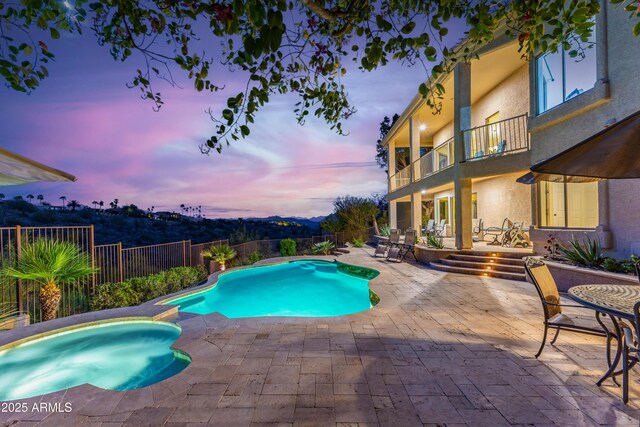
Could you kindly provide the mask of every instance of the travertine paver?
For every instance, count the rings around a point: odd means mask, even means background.
[[[145,389],[120,392],[98,389],[89,385],[24,401],[30,405],[36,402],[69,402],[74,407],[72,413],[0,413],[0,422],[8,425],[182,426],[265,426],[269,425],[330,426],[390,426],[451,425],[489,426],[516,425],[639,425],[640,387],[633,381],[630,405],[622,405],[619,389],[609,381],[599,389],[594,383],[605,367],[604,339],[562,332],[555,347],[547,346],[539,360],[533,357],[541,338],[541,306],[532,285],[527,283],[443,273],[410,263],[395,264],[371,257],[371,250],[364,248],[340,257],[345,262],[372,267],[382,272],[370,285],[381,297],[380,305],[369,311],[348,316],[329,318],[272,318],[228,319],[218,315],[200,316],[186,315],[178,320],[184,331],[176,346],[190,354],[194,362],[180,374]]]

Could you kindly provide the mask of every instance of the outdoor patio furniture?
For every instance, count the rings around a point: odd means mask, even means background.
[[[446,219],[442,219],[438,224],[434,226],[434,233],[439,237],[444,237],[445,232],[446,230],[446,226],[447,222]]]
[[[509,231],[512,225],[511,221],[508,218],[504,218],[503,222],[501,227],[489,227],[484,230],[484,234],[493,237],[492,241],[487,244],[489,245],[501,245],[502,243],[501,237],[503,236],[506,231]]]
[[[472,219],[472,239],[474,242],[478,242],[483,239],[481,238],[483,233],[483,220],[481,219]]]
[[[379,239],[376,248],[374,252],[374,257],[381,255],[386,257],[388,251],[390,247],[398,243],[400,236],[400,231],[397,229],[391,229],[388,239]]]
[[[405,233],[404,242],[399,244],[395,245],[389,249],[387,256],[387,260],[391,261],[402,262],[406,257],[410,253],[417,262],[417,258],[415,254],[415,245],[417,237],[417,231],[412,229],[407,229]]]
[[[623,347],[622,360],[623,364],[622,368],[623,382],[623,399],[624,403],[628,402],[629,371],[634,365],[640,361],[640,307],[640,302],[637,302],[634,306],[633,310],[634,316],[633,329],[627,325],[623,326],[624,340]],[[636,263],[636,267],[638,267],[638,263]]]
[[[435,220],[434,219],[430,219],[426,222],[428,223],[423,228],[423,234],[431,233],[434,232],[435,222]]]
[[[640,260],[637,260],[634,265],[635,269],[636,277],[637,275],[639,282],[640,280]]]
[[[607,343],[609,347],[609,335],[605,330],[576,324],[575,319],[567,316],[562,312],[562,307],[587,308],[581,305],[576,305],[562,304],[560,298],[558,288],[546,264],[539,259],[531,257],[527,257],[525,264],[525,270],[527,275],[536,288],[542,304],[544,316],[544,331],[541,345],[535,356],[537,359],[542,351],[546,343],[547,335],[549,329],[556,329],[555,335],[551,341],[552,346],[555,343],[561,330],[587,334],[598,336],[607,337]],[[600,324],[599,313],[595,311],[596,319]]]
[[[525,232],[523,229],[523,222],[514,222],[508,231],[505,231],[502,240],[502,246],[506,247],[510,247],[514,248],[520,246],[525,248],[529,246],[529,242]]]

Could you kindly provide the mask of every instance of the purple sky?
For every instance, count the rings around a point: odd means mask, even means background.
[[[49,66],[50,77],[29,96],[0,87],[0,125],[3,147],[78,176],[76,183],[44,183],[5,187],[0,190],[9,198],[15,195],[44,194],[45,200],[57,205],[62,195],[89,205],[94,200],[103,200],[106,204],[117,197],[121,203],[134,203],[143,209],[154,205],[157,210],[179,210],[179,204],[201,205],[208,218],[262,216],[274,214],[308,216],[325,215],[331,212],[334,197],[347,194],[363,196],[386,191],[386,173],[375,164],[375,143],[381,118],[402,111],[414,95],[425,74],[421,67],[407,68],[394,64],[372,73],[350,71],[344,80],[358,113],[347,121],[345,128],[350,134],[345,137],[337,136],[323,121],[311,119],[302,127],[298,125],[293,112],[295,97],[273,96],[270,104],[259,113],[249,138],[224,149],[222,154],[202,155],[197,147],[213,133],[213,124],[204,111],[211,106],[217,113],[234,87],[246,81],[230,74],[221,66],[209,73],[222,76],[221,81],[230,89],[213,95],[197,93],[188,83],[181,89],[157,82],[155,88],[163,93],[165,104],[160,112],[153,112],[151,103],[139,99],[137,90],[125,88],[136,67],[134,62],[115,63],[106,49],[99,47],[90,33],[80,37],[66,38],[50,45],[58,60]]]

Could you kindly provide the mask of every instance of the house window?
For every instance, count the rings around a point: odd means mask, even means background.
[[[572,58],[568,55],[570,50],[559,49],[558,52],[545,54],[536,59],[537,101],[539,114],[559,105],[592,88],[597,80],[596,59],[596,47],[586,48],[588,46],[596,41],[595,28],[588,42],[582,44],[585,48],[585,58]]]
[[[560,183],[543,181],[539,185],[539,210],[540,226],[545,227],[572,228],[583,228],[592,229],[598,225],[598,182],[580,183]]]

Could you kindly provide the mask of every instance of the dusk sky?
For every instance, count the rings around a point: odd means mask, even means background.
[[[117,197],[121,204],[133,203],[144,209],[154,205],[157,210],[179,210],[179,204],[202,205],[207,218],[279,215],[313,216],[330,214],[334,197],[348,194],[362,196],[386,192],[385,172],[375,164],[375,146],[380,121],[384,116],[402,112],[427,74],[421,67],[408,68],[395,64],[372,73],[363,73],[352,67],[345,80],[352,103],[359,111],[344,124],[349,136],[339,137],[321,120],[311,119],[302,127],[297,124],[293,111],[297,97],[273,96],[269,105],[258,113],[250,137],[225,148],[221,154],[202,155],[198,148],[213,132],[213,125],[205,111],[210,107],[218,113],[228,95],[237,93],[234,86],[245,83],[244,77],[229,73],[221,64],[209,73],[221,75],[218,82],[229,89],[214,95],[198,93],[187,82],[181,89],[157,82],[154,89],[163,92],[165,104],[159,112],[153,112],[151,103],[139,99],[138,90],[125,87],[137,68],[135,62],[116,63],[109,54],[108,48],[99,47],[89,32],[82,36],[69,36],[50,45],[58,60],[49,66],[50,76],[30,96],[0,87],[0,125],[3,147],[77,176],[76,183],[41,183],[1,188],[7,199],[16,195],[43,194],[47,202],[59,205],[61,195],[88,205],[94,200],[109,202]]]

